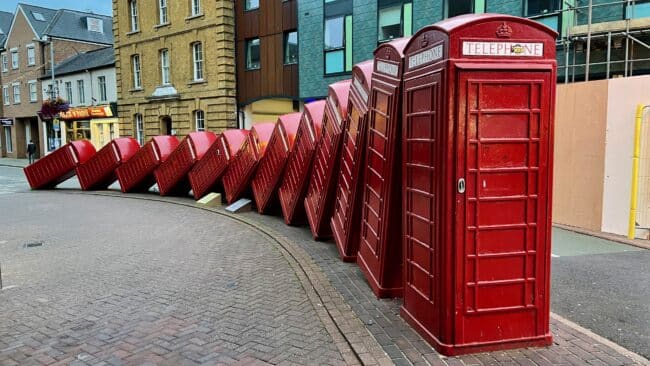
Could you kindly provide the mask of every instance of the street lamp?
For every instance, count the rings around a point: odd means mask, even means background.
[[[51,82],[52,88],[50,92],[50,97],[52,101],[56,98],[58,89],[56,85],[55,73],[54,68],[54,50],[53,43],[46,34],[42,38],[42,42],[45,44],[49,44],[50,48],[50,56],[51,78]]]

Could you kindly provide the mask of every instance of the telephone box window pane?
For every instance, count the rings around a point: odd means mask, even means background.
[[[325,70],[326,74],[339,73],[344,71],[344,53],[343,49],[338,51],[327,52],[325,55]]]

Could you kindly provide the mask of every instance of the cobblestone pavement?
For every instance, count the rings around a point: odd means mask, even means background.
[[[35,192],[0,196],[0,212],[10,212],[0,223],[0,259],[4,289],[0,294],[0,365],[81,364],[151,364],[174,365],[212,364],[346,364],[346,360],[319,319],[298,278],[282,253],[263,235],[229,219],[189,208],[161,203],[69,194],[61,192]]]

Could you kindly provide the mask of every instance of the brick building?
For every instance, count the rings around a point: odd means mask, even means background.
[[[6,156],[6,146],[12,144],[11,135],[6,141],[5,134],[5,129],[10,130],[10,126],[14,123],[11,120],[4,118],[3,103],[0,103],[0,158]],[[0,11],[0,50],[4,49],[7,34],[10,28],[13,17],[12,13]],[[11,146],[8,147],[12,150]],[[0,94],[1,97],[1,91]]]
[[[3,126],[4,149],[7,157],[22,158],[26,156],[26,146],[30,139],[37,144],[41,156],[60,145],[60,132],[51,119],[43,120],[37,115],[43,102],[40,77],[49,72],[51,63],[50,55],[54,53],[54,64],[58,63],[78,53],[106,47],[113,44],[111,17],[100,15],[63,9],[57,10],[23,4],[19,4],[12,20],[4,46],[0,51],[0,82],[2,89],[3,117],[12,124]],[[55,87],[49,94],[55,96],[61,91]]]
[[[225,0],[193,0],[173,1],[113,0],[114,28],[119,122],[121,136],[133,136],[142,141],[159,134],[173,134],[182,136],[192,131],[206,129],[216,131],[236,126],[236,100],[234,22],[234,2]]]

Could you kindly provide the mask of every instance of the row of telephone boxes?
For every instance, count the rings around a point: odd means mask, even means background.
[[[486,14],[454,17],[421,29],[413,36],[379,45],[372,59],[353,66],[352,79],[330,84],[327,99],[306,104],[303,112],[283,115],[274,123],[259,123],[248,130],[228,130],[218,135],[207,132],[192,132],[180,142],[173,136],[157,136],[140,148],[132,138],[117,138],[96,153],[88,141],[74,141],[24,169],[32,189],[50,188],[77,173],[82,189],[105,189],[117,179],[123,192],[146,191],[157,182],[160,195],[186,195],[191,191],[196,199],[222,188],[229,204],[252,192],[259,213],[269,213],[279,205],[287,225],[308,222],[315,240],[334,238],[342,260],[358,263],[377,297],[403,297],[402,316],[439,351],[448,355],[505,348],[550,345],[549,300],[553,114],[556,72],[554,31],[532,20],[502,15]]]

